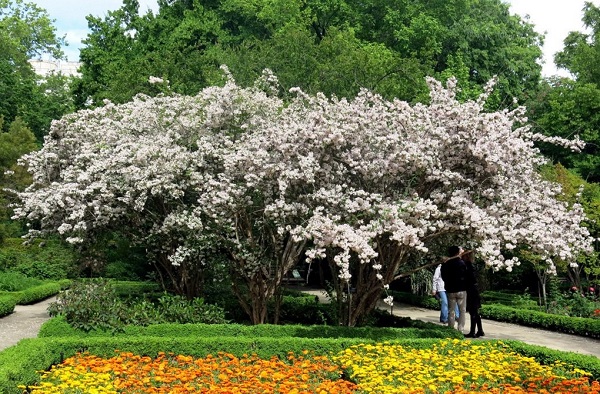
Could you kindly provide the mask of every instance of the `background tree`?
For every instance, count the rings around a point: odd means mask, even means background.
[[[509,13],[508,5],[498,0],[409,1],[401,0],[272,1],[255,1],[229,0],[220,2],[193,0],[159,1],[158,13],[139,16],[137,0],[125,0],[122,8],[111,13],[105,18],[87,18],[92,30],[81,53],[83,78],[77,88],[77,103],[80,108],[90,99],[98,105],[105,97],[119,103],[127,101],[137,92],[152,93],[144,77],[152,75],[169,80],[174,92],[193,95],[204,87],[219,82],[218,65],[227,63],[240,84],[251,84],[266,67],[277,73],[283,88],[298,86],[308,93],[322,92],[352,98],[364,87],[390,98],[395,97],[410,101],[427,100],[427,88],[423,82],[426,75],[438,76],[461,63],[461,86],[482,86],[495,74],[499,77],[497,100],[487,102],[496,108],[510,106],[514,96],[523,100],[531,89],[535,89],[540,77],[541,38],[528,23]]]
[[[594,182],[600,182],[600,156],[598,155],[600,144],[600,90],[595,83],[586,83],[566,78],[558,78],[546,82],[546,87],[541,89],[537,100],[530,102],[529,112],[536,130],[546,135],[567,138],[578,136],[587,143],[582,152],[573,153],[545,144],[539,145],[543,153],[554,161],[561,163],[566,167],[572,169],[587,181]]]
[[[56,36],[56,30],[46,11],[38,7],[33,3],[28,3],[21,0],[0,0],[0,116],[4,118],[4,131],[8,131],[9,124],[20,116],[39,138],[47,131],[50,122],[46,117],[49,111],[50,101],[45,99],[45,91],[39,89],[38,78],[27,60],[45,54],[49,54],[58,59],[62,58],[61,45],[64,45],[64,39]],[[63,112],[52,116],[60,116]]]
[[[18,159],[24,154],[32,151],[38,148],[35,136],[19,117],[10,124],[8,132],[0,132],[0,242],[3,236],[7,237],[11,236],[13,237],[22,235],[22,230],[19,223],[14,223],[9,220],[12,212],[8,205],[14,201],[14,195],[5,189],[18,190],[22,190],[31,183],[31,178],[25,169],[17,164]],[[0,117],[0,127],[2,127],[2,120]]]

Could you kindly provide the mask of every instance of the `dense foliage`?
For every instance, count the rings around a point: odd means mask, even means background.
[[[125,301],[118,297],[114,287],[111,282],[101,279],[92,279],[74,282],[67,291],[62,292],[57,296],[57,300],[50,305],[49,311],[52,316],[58,315],[63,316],[72,327],[85,331],[98,330],[105,330],[113,332],[122,330],[125,325],[144,325],[164,323],[225,323],[224,311],[219,307],[207,304],[200,297],[190,301],[180,296],[175,296],[164,294],[154,302],[143,299],[136,299]]]
[[[459,77],[463,93],[472,98],[473,92],[481,91],[491,76],[499,75],[499,95],[494,105],[504,107],[511,105],[513,97],[525,98],[540,80],[541,37],[529,23],[509,13],[509,5],[499,0],[408,1],[404,0],[268,1],[229,0],[220,2],[195,0],[158,1],[158,12],[139,16],[137,0],[124,0],[122,8],[109,12],[106,17],[87,17],[91,31],[81,52],[82,77],[75,90],[78,107],[101,105],[103,98],[119,103],[129,101],[136,93],[157,94],[160,90],[147,82],[147,76],[154,75],[169,81],[175,92],[193,94],[221,80],[216,67],[227,63],[242,85],[252,84],[264,68],[271,68],[279,77],[285,90],[298,86],[311,95],[319,92],[353,98],[364,87],[390,98],[395,97],[410,101],[428,98],[424,76],[448,77],[452,75]]]

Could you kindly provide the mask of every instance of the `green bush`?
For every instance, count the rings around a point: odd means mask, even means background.
[[[163,293],[163,291],[158,283],[154,282],[140,281],[111,281],[112,286],[113,285],[116,295],[121,298],[135,298],[158,299]]]
[[[551,297],[548,302],[547,312],[549,313],[574,317],[593,317],[595,310],[600,309],[600,301],[595,301],[582,295],[582,294],[578,292],[564,294],[559,293]]]
[[[57,239],[37,240],[32,243],[27,245],[23,244],[23,240],[19,238],[7,238],[0,249],[0,270],[16,272],[20,273],[30,278],[57,280],[76,277],[78,273],[77,256],[71,247],[67,246]]]
[[[165,293],[154,303],[147,300],[134,298],[128,302],[119,297],[112,282],[101,278],[81,280],[74,282],[70,289],[59,294],[56,302],[50,305],[49,310],[51,316],[64,315],[66,320],[75,328],[85,331],[98,330],[121,331],[125,325],[144,325],[162,323],[226,323],[224,311],[219,307],[204,303],[203,299],[199,298],[189,301],[179,296],[169,295]]]
[[[15,307],[17,303],[16,299],[14,295],[8,294],[0,294],[0,317],[2,317],[11,314],[14,310]]]
[[[0,271],[0,291],[4,291],[11,292],[21,291],[31,287],[37,286],[43,283],[43,281],[39,279],[33,278],[28,277],[23,274],[18,272],[4,271]]]

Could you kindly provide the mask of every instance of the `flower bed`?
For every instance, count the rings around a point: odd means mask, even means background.
[[[189,356],[160,354],[155,358],[138,356],[131,353],[123,353],[107,359],[89,355],[78,355],[66,360],[43,375],[41,385],[29,388],[32,394],[47,394],[80,393],[82,389],[90,393],[175,393],[279,393],[300,394],[323,393],[352,393],[356,387],[353,383],[340,379],[341,370],[326,357],[318,356],[307,358],[290,353],[285,361],[275,356],[268,360],[246,355],[239,358],[232,354],[222,353],[215,357],[209,355],[203,358],[196,358]]]
[[[348,376],[357,382],[360,389],[370,393],[531,393],[557,392],[580,393],[600,393],[600,384],[596,381],[590,382],[586,372],[559,362],[549,365],[542,365],[530,357],[525,357],[512,351],[500,342],[479,342],[448,340],[439,343],[430,348],[417,349],[396,344],[363,344],[350,347],[334,358],[347,372]]]
[[[288,354],[287,358],[274,356],[269,359],[246,355],[238,356],[228,353],[198,357],[160,353],[157,357],[138,356],[130,352],[104,358],[88,354],[79,354],[66,360],[43,374],[41,383],[34,387],[20,387],[36,394],[81,393],[83,388],[90,393],[255,393],[470,393],[541,393],[545,392],[600,393],[600,382],[590,380],[586,372],[561,362],[543,366],[532,358],[520,355],[501,342],[478,342],[443,339],[426,348],[390,343],[355,344],[330,356],[320,356],[305,351],[300,355]]]

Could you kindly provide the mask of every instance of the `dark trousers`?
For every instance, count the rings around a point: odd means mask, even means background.
[[[483,333],[481,318],[480,314],[478,309],[476,310],[468,312],[470,313],[470,329],[469,334],[473,335],[476,333],[475,329],[477,328],[477,333]]]

